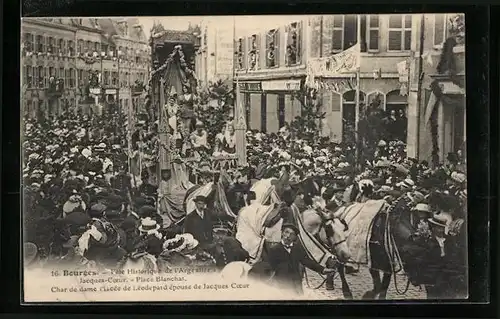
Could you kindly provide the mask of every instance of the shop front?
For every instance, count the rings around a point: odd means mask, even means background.
[[[285,80],[272,80],[244,82],[239,83],[246,112],[247,126],[249,129],[261,131],[269,133],[275,133],[287,123],[290,124],[296,116],[300,116],[301,112],[301,104],[293,94],[301,89],[301,80],[297,79],[287,79]]]
[[[426,102],[423,117],[423,125],[421,133],[422,139],[420,140],[421,158],[430,160],[436,165],[441,162],[445,161],[450,153],[460,154],[458,153],[466,154],[466,130],[465,91],[463,87],[457,84],[456,80],[452,81],[448,76],[437,75],[430,77],[434,79],[430,89],[426,91]]]

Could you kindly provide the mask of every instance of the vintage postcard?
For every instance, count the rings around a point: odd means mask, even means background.
[[[385,14],[241,16],[23,18],[21,35],[23,238],[23,302],[184,301],[219,301],[461,299],[468,297],[465,72],[465,19],[461,13]]]

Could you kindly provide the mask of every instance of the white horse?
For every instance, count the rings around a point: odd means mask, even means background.
[[[253,265],[261,259],[262,248],[265,240],[276,242],[281,239],[282,219],[270,228],[264,226],[273,214],[277,213],[279,200],[271,180],[260,180],[251,188],[256,194],[256,199],[248,206],[241,210],[238,217],[236,237],[242,244],[243,248],[249,252],[250,258],[250,263],[238,262],[229,263],[222,271],[221,275],[225,278],[231,278],[235,277],[246,278]],[[326,219],[313,209],[309,209],[301,213],[297,209],[294,215],[299,229],[299,240],[311,259],[324,266],[331,265],[333,260],[346,261],[351,257],[346,242],[346,235],[347,225],[340,218],[334,217]]]

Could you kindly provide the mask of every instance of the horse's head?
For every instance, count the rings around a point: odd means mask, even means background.
[[[345,262],[351,258],[351,255],[347,243],[347,239],[346,232],[348,229],[348,224],[342,219],[335,217],[325,222],[325,225],[324,225],[328,241],[330,245],[335,252],[336,255],[341,262]]]
[[[348,229],[347,223],[342,219],[336,216],[333,212],[310,209],[303,212],[302,215],[303,225],[307,232],[314,235],[318,235],[323,243],[330,247],[341,262],[347,261],[351,255],[346,241],[347,237],[345,233]]]

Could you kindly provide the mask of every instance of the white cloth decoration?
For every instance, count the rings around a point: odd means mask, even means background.
[[[91,238],[92,237],[99,242],[102,238],[103,234],[99,231],[97,229],[93,224],[90,229],[89,229],[79,238],[78,243],[79,251],[82,255],[88,250],[90,237]]]

